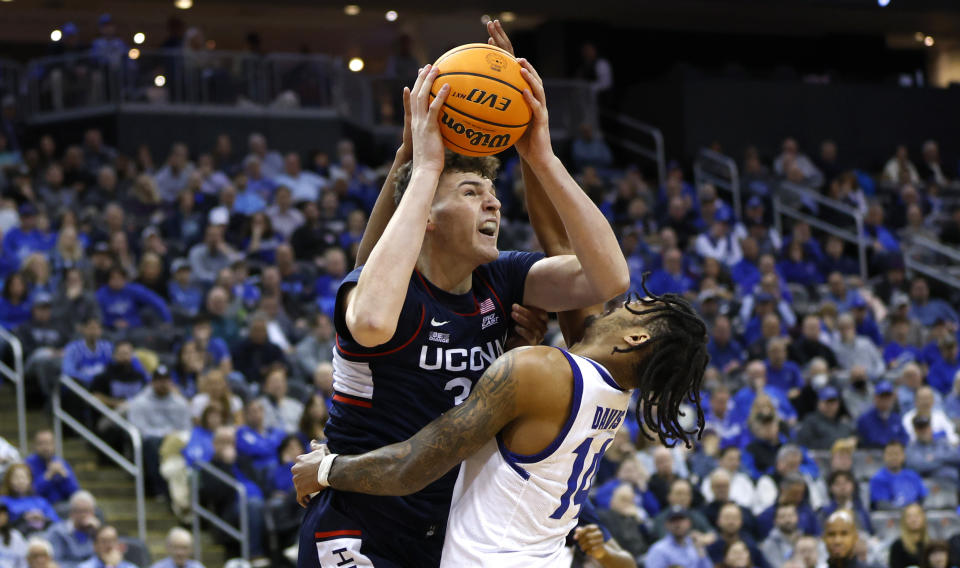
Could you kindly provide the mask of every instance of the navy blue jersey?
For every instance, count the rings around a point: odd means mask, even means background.
[[[344,298],[360,277],[362,266],[345,277],[338,292],[335,322],[337,341],[334,357],[334,394],[330,417],[325,429],[331,451],[338,453],[359,454],[407,439],[445,412],[466,399],[475,382],[503,351],[510,324],[511,304],[522,302],[526,277],[530,267],[543,256],[535,253],[503,252],[496,261],[480,266],[473,272],[473,288],[464,295],[451,294],[436,287],[416,270],[411,277],[395,334],[389,342],[375,348],[366,348],[353,341],[344,319]],[[383,497],[343,494],[350,501],[346,512],[370,530],[403,531],[420,537],[442,531],[445,525],[457,473],[455,468],[440,479],[416,494],[404,497]]]

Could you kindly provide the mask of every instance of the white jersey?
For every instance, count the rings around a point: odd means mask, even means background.
[[[621,389],[602,366],[593,361],[562,350],[573,370],[573,394],[570,415],[556,439],[539,454],[528,456],[517,455],[507,449],[499,435],[463,462],[454,491],[440,567],[488,566],[521,568],[570,566],[573,554],[565,545],[565,538],[576,525],[582,504],[586,499],[600,460],[622,422],[630,402],[630,392]]]

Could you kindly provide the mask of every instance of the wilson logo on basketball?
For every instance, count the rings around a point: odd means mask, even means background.
[[[490,53],[485,56],[486,61],[489,65],[491,70],[499,72],[503,70],[507,63],[505,59],[502,54],[496,53]]]
[[[496,110],[502,111],[506,111],[513,100],[493,93],[489,93],[485,90],[474,88],[469,93],[465,94],[461,92],[455,93],[451,97],[466,100],[477,104],[484,105]]]
[[[457,134],[465,136],[471,146],[481,146],[491,148],[500,148],[510,146],[511,135],[506,133],[492,136],[488,133],[472,129],[466,126],[444,112],[441,118],[441,123]]]

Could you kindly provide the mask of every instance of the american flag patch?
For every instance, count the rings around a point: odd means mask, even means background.
[[[480,312],[482,314],[486,314],[495,310],[495,306],[491,298],[487,298],[479,304]]]

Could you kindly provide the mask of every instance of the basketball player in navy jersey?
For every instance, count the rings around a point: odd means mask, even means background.
[[[672,294],[656,297],[648,293],[648,298],[639,298],[599,316],[592,316],[584,326],[583,339],[567,351],[549,347],[530,347],[513,350],[500,357],[482,376],[465,403],[447,412],[408,440],[360,455],[327,455],[313,468],[303,461],[294,468],[316,473],[315,490],[325,486],[341,491],[388,496],[413,494],[442,477],[463,461],[453,498],[441,563],[441,567],[484,566],[528,568],[570,565],[571,555],[563,540],[573,528],[589,491],[595,470],[628,409],[632,389],[639,389],[638,417],[668,445],[675,441],[689,443],[691,433],[680,424],[681,404],[693,400],[697,409],[697,425],[702,428],[699,391],[707,361],[706,326],[687,300]]]
[[[516,147],[545,186],[552,187],[549,196],[574,244],[574,254],[549,258],[527,253],[498,253],[499,206],[491,181],[497,165],[493,158],[468,158],[444,152],[436,118],[448,91],[442,88],[432,105],[427,98],[437,72],[428,66],[422,70],[410,94],[413,161],[397,171],[398,205],[363,267],[347,276],[338,294],[336,315],[337,343],[334,359],[334,402],[326,432],[332,452],[360,453],[408,438],[436,417],[465,400],[484,370],[503,352],[511,305],[526,304],[556,312],[592,305],[623,293],[629,282],[627,267],[608,222],[571,178],[551,149],[542,83],[530,64],[524,62],[524,77],[533,87],[523,95],[535,113],[533,123]],[[325,491],[311,501],[301,534],[300,566],[438,566],[456,471],[451,471],[417,493],[403,498],[370,497],[350,492]]]

